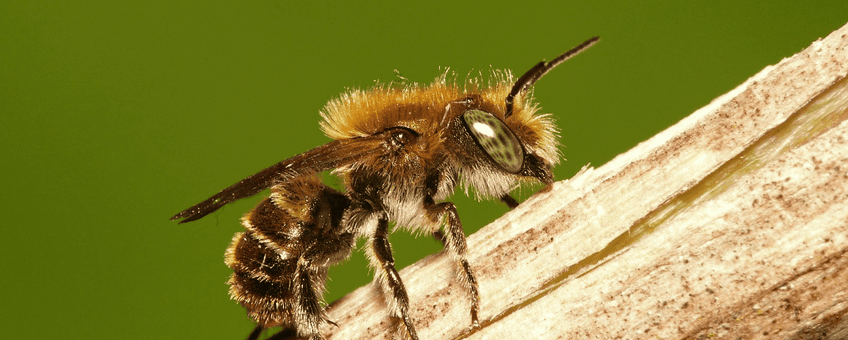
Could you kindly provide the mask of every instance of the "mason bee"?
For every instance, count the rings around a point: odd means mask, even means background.
[[[549,115],[537,114],[538,108],[528,93],[535,82],[556,66],[597,42],[599,38],[595,36],[548,62],[540,62],[513,82],[510,71],[495,72],[491,86],[480,88],[477,80],[468,81],[462,86],[449,82],[445,73],[428,86],[406,85],[379,85],[369,90],[352,90],[329,102],[321,112],[321,128],[332,142],[285,160],[244,179],[204,201],[173,216],[182,223],[197,220],[229,203],[270,188],[271,194],[241,219],[246,231],[235,234],[224,260],[234,271],[229,281],[231,297],[245,307],[257,326],[247,339],[257,339],[264,328],[281,327],[285,330],[274,337],[292,336],[315,340],[323,338],[319,331],[321,324],[330,323],[322,304],[322,295],[329,266],[347,258],[359,237],[367,238],[366,254],[385,295],[389,313],[399,320],[398,328],[412,339],[418,339],[415,326],[409,314],[409,301],[402,281],[396,270],[388,238],[390,221],[412,231],[431,233],[441,240],[458,265],[458,280],[468,292],[472,327],[478,327],[479,297],[476,278],[466,256],[466,240],[455,204],[443,201],[460,185],[475,192],[478,198],[498,198],[512,208],[518,203],[509,193],[521,182],[553,183],[552,167],[559,159],[555,125]],[[319,175],[328,170],[341,179],[343,190],[337,190],[325,184]]]

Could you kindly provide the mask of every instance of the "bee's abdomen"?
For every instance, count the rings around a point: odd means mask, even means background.
[[[246,308],[250,317],[264,327],[295,324],[291,313],[294,294],[291,283],[301,251],[299,239],[286,236],[288,230],[301,227],[298,222],[281,209],[275,206],[270,198],[266,198],[252,211],[243,218],[242,222],[247,230],[242,233],[237,233],[226,253],[225,263],[235,271],[229,281],[231,297]]]
[[[274,187],[271,196],[263,200],[250,212],[241,219],[246,231],[235,235],[225,255],[225,262],[234,272],[229,281],[231,297],[246,308],[249,316],[264,328],[280,326],[295,328],[302,326],[302,316],[298,314],[304,293],[314,299],[320,297],[327,268],[302,269],[309,249],[313,254],[320,241],[334,236],[342,214],[348,203],[344,195],[324,186],[317,177],[299,179]],[[306,288],[297,278],[305,275],[314,285]],[[328,225],[331,230],[324,230],[315,226]]]

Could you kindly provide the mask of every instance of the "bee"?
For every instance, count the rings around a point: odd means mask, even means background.
[[[446,80],[446,72],[428,86],[407,85],[393,86],[378,85],[369,90],[352,90],[329,102],[321,112],[321,129],[333,141],[276,164],[248,177],[172,217],[182,223],[197,220],[236,200],[254,195],[270,187],[271,193],[240,220],[246,231],[235,234],[224,261],[234,271],[229,280],[231,297],[242,305],[257,326],[247,339],[257,339],[264,328],[283,327],[278,334],[315,340],[322,339],[319,329],[325,323],[333,324],[324,311],[322,299],[328,267],[349,257],[357,238],[366,238],[366,255],[384,294],[389,314],[397,320],[397,328],[411,339],[419,339],[410,314],[408,294],[396,269],[389,240],[389,222],[415,232],[431,233],[439,239],[458,265],[458,278],[469,296],[471,327],[479,328],[479,296],[477,280],[467,258],[466,239],[455,204],[444,201],[459,186],[474,190],[478,199],[497,198],[513,209],[519,203],[509,194],[518,184],[532,182],[544,184],[546,191],[553,182],[552,168],[559,160],[556,126],[550,116],[537,113],[538,107],[529,93],[534,83],[553,68],[597,42],[599,38],[595,36],[548,62],[540,62],[515,81],[509,71],[495,72],[491,86],[479,88],[477,81],[469,81],[462,87]],[[319,175],[328,170],[341,179],[342,191],[325,184]]]

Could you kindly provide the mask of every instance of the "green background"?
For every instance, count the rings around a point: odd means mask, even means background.
[[[252,327],[242,308],[228,299],[223,254],[233,234],[241,229],[237,221],[260,197],[239,201],[199,221],[179,226],[167,218],[268,165],[329,141],[318,129],[318,111],[326,101],[350,87],[369,87],[374,80],[391,81],[396,71],[413,82],[428,83],[448,66],[460,76],[492,67],[509,68],[520,74],[541,59],[549,59],[595,34],[603,38],[598,45],[538,81],[536,95],[545,112],[553,112],[562,131],[564,162],[554,170],[558,179],[568,178],[589,162],[597,167],[710,102],[765,67],[799,51],[848,22],[848,0],[811,3],[763,1],[742,4],[735,1],[695,3],[669,2],[584,4],[525,1],[470,3],[460,1],[363,5],[320,2],[296,5],[280,1],[223,2],[213,1],[87,1],[5,1],[0,4],[0,142],[2,149],[2,280],[2,338],[243,339]],[[347,263],[331,270],[329,302],[371,279],[360,251]],[[507,211],[499,202],[475,202],[460,196],[455,199],[468,234]],[[434,240],[397,232],[392,239],[400,268],[441,249]]]

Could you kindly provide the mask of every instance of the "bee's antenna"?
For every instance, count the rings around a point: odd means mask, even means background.
[[[544,75],[555,67],[586,49],[600,40],[597,36],[589,39],[560,55],[548,62],[542,61],[537,64],[518,79],[512,88],[509,94],[506,98],[506,111],[505,116],[507,117],[512,114],[514,98],[521,92],[530,87]]]

